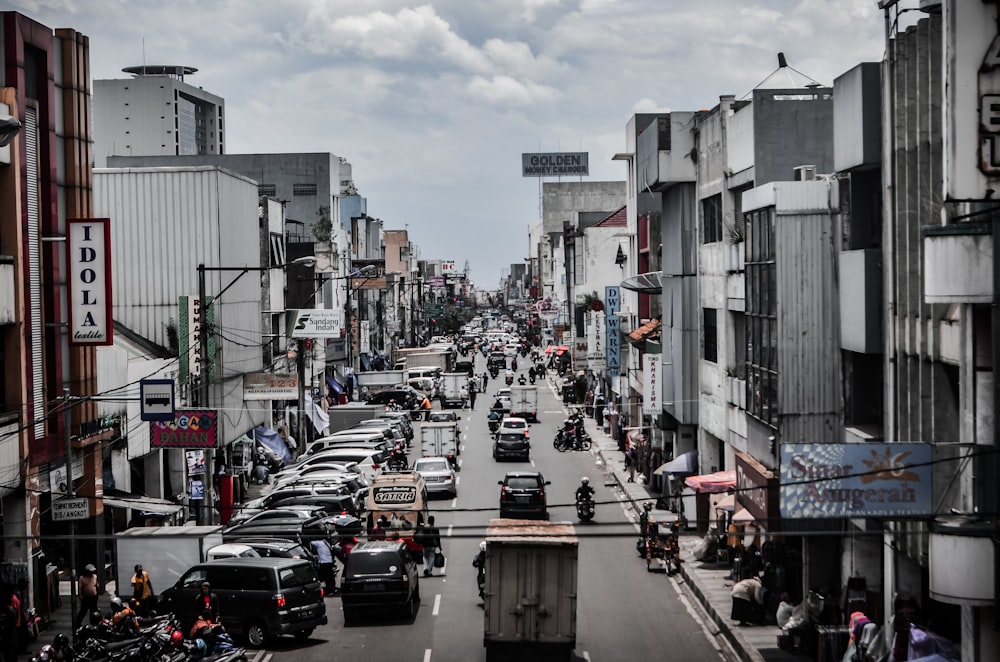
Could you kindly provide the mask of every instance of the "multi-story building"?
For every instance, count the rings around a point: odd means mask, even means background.
[[[198,71],[194,67],[179,65],[141,65],[123,68],[123,72],[133,75],[130,79],[94,80],[94,154],[96,167],[106,167],[108,157],[120,155],[131,156],[160,155],[224,155],[224,127],[225,103],[223,99],[185,81],[185,77],[191,76]]]

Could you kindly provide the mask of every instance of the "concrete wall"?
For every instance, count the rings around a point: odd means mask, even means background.
[[[756,184],[774,181],[787,181],[793,179],[793,169],[798,165],[815,164],[817,174],[834,172],[833,147],[833,110],[832,91],[829,87],[785,90],[755,89],[753,99],[754,125],[754,163]]]
[[[562,232],[564,222],[576,226],[578,212],[595,211],[613,212],[626,204],[626,185],[624,181],[593,181],[556,183],[550,182],[543,183],[543,231],[547,233]]]

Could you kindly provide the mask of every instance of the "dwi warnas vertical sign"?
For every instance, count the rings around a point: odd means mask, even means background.
[[[840,444],[815,443],[811,444],[782,444],[780,458],[780,512],[784,518],[911,517],[932,515],[932,447],[926,443],[862,443]]]
[[[69,341],[71,345],[113,345],[112,294],[110,263],[110,242],[109,219],[67,219],[67,276],[69,303]]]

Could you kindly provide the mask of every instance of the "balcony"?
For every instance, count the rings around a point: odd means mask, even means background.
[[[662,191],[675,184],[696,181],[696,165],[691,156],[694,145],[692,126],[693,112],[674,112],[665,117],[656,118],[637,138],[638,184],[641,190]]]
[[[993,296],[993,240],[990,225],[986,223],[959,223],[941,226],[924,227],[923,244],[924,248],[923,281],[925,303],[991,303]]]

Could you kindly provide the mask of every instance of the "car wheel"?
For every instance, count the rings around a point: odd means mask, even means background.
[[[293,634],[294,638],[301,640],[305,640],[309,638],[312,634],[315,628],[309,628],[309,629],[298,631]]]
[[[262,648],[268,643],[269,635],[266,624],[262,621],[256,620],[250,622],[246,628],[245,635],[247,642],[252,648]]]
[[[420,604],[419,594],[415,592],[411,597],[405,608],[405,616],[410,619],[416,619]]]
[[[345,626],[349,626],[356,622],[357,618],[355,612],[345,606],[343,609],[343,617]]]

